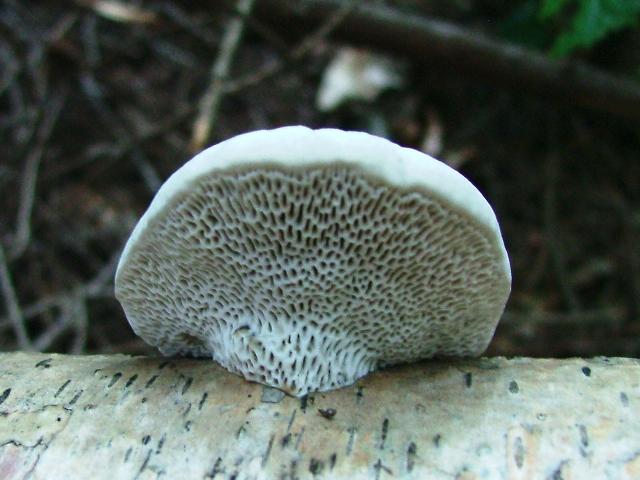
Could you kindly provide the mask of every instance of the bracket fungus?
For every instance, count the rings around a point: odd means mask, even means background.
[[[203,151],[174,173],[162,186],[128,240],[116,271],[115,292],[135,333],[166,355],[208,356],[246,379],[266,384],[296,396],[346,386],[378,367],[435,357],[481,355],[491,339],[510,292],[511,278],[509,261],[494,212],[480,192],[459,173],[431,157],[366,133],[295,126],[242,134]]]

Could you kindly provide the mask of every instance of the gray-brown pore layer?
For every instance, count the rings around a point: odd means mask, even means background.
[[[261,385],[249,383],[209,361],[115,356],[74,356],[16,353],[0,355],[0,478],[77,478],[91,472],[91,478],[350,478],[508,479],[533,478],[640,478],[640,360],[615,358],[553,360],[500,358],[414,364],[376,372],[348,388],[298,399],[275,394]]]

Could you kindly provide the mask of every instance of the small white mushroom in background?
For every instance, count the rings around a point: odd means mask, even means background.
[[[388,57],[363,50],[346,47],[339,50],[324,72],[316,97],[316,105],[319,110],[325,112],[332,111],[347,101],[354,100],[372,101],[383,91],[390,88],[397,88],[403,85],[403,69],[399,62],[393,60]]]
[[[115,291],[135,332],[166,355],[209,356],[232,372],[298,396],[348,385],[378,367],[437,356],[472,356],[482,354],[490,341],[509,294],[511,279],[509,262],[494,212],[479,191],[459,173],[429,156],[365,133],[295,126],[242,134],[203,151],[173,174],[160,189],[127,242],[116,272]]]

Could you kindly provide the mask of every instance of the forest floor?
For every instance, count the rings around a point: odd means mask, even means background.
[[[491,355],[566,356],[640,356],[640,139],[637,116],[609,104],[620,91],[597,90],[594,102],[565,89],[567,98],[517,81],[495,81],[513,70],[495,71],[478,63],[478,76],[446,62],[448,55],[419,58],[416,49],[404,55],[385,51],[382,31],[367,49],[367,32],[357,41],[359,48],[393,55],[403,79],[401,87],[385,91],[373,101],[352,101],[328,112],[316,107],[317,92],[327,65],[354,39],[336,33],[351,12],[338,11],[309,29],[283,24],[276,11],[265,12],[259,0],[236,3],[249,12],[238,18],[235,2],[196,2],[150,1],[133,8],[116,1],[37,2],[30,0],[6,0],[0,8],[0,294],[0,350],[29,349],[62,352],[152,352],[132,332],[113,294],[113,276],[122,246],[161,183],[198,149],[245,131],[294,124],[364,130],[383,135],[402,145],[425,150],[458,169],[478,186],[495,208],[512,262],[513,292],[489,351]],[[429,8],[402,1],[391,7],[416,18],[437,18],[501,42],[497,29],[505,15],[488,1],[472,8],[465,2],[433,2]],[[619,79],[624,38],[616,38],[579,60]],[[215,65],[229,68],[225,75],[211,74]],[[233,24],[245,30],[233,39]]]

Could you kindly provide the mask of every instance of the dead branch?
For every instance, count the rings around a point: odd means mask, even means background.
[[[211,69],[209,86],[200,102],[198,115],[194,123],[190,147],[194,152],[202,149],[209,139],[212,126],[215,122],[218,110],[224,93],[223,86],[229,74],[232,62],[240,42],[243,32],[245,23],[243,17],[249,14],[254,6],[255,0],[238,0],[237,9],[240,15],[232,19],[228,24],[222,39],[219,53]]]
[[[333,32],[354,10],[360,2],[360,0],[352,0],[339,8],[320,25],[316,30],[306,37],[284,58],[277,59],[254,73],[251,73],[227,83],[224,89],[226,93],[231,93],[239,91],[246,88],[254,86],[276,75],[282,71],[288,63],[298,61],[305,57],[315,46]]]
[[[608,74],[578,61],[568,60],[553,60],[544,55],[516,45],[501,42],[447,22],[406,14],[385,6],[361,5],[336,29],[335,36],[345,41],[409,56],[416,62],[448,68],[480,78],[537,94],[552,96],[577,105],[629,118],[640,119],[640,86],[634,82]],[[257,3],[255,15],[274,26],[280,25],[290,29],[292,25],[308,28],[322,23],[344,5],[344,0],[309,0],[301,3],[288,0],[264,0]]]
[[[2,293],[9,320],[12,326],[20,349],[25,350],[30,350],[32,346],[25,327],[24,318],[20,307],[11,276],[6,257],[4,247],[0,243],[0,286]]]
[[[9,257],[15,259],[23,254],[29,243],[31,236],[31,219],[35,198],[35,191],[39,168],[46,144],[56,123],[64,102],[65,95],[59,95],[53,99],[45,111],[41,125],[36,135],[35,146],[26,159],[20,193],[20,201],[17,214],[16,231]]]
[[[6,327],[13,327],[17,337],[21,338],[20,329],[26,331],[24,327],[25,321],[35,317],[53,309],[59,310],[58,319],[41,333],[29,347],[39,351],[49,348],[60,336],[70,328],[74,328],[76,334],[71,349],[75,353],[81,353],[85,347],[89,333],[88,327],[89,321],[86,306],[87,300],[106,297],[112,298],[113,292],[111,284],[121,252],[117,250],[91,280],[70,290],[40,298],[37,302],[22,309],[18,303],[8,270],[3,262],[3,250],[0,250],[0,281],[8,313],[8,318],[0,318],[0,332]]]
[[[70,356],[51,354],[0,353],[0,451],[6,478],[75,478],[78,472],[91,469],[94,480],[157,477],[161,471],[166,478],[280,478],[375,479],[566,478],[637,478],[640,418],[638,414],[640,365],[637,360],[620,358],[570,359],[493,358],[432,362],[398,366],[372,374],[351,386],[303,398],[269,396],[262,385],[248,382],[209,361],[117,355]]]

